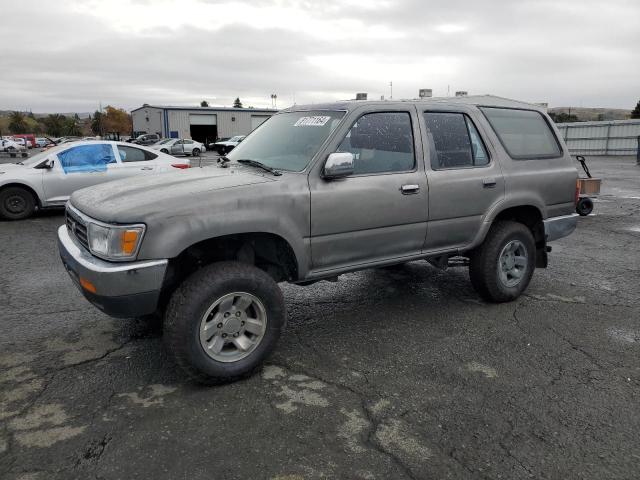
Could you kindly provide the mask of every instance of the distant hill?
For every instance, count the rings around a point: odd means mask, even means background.
[[[615,120],[620,120],[629,119],[632,110],[621,109],[603,108],[566,107],[555,107],[547,109],[549,114],[554,113],[557,115],[563,113],[577,116],[579,121]]]
[[[90,112],[78,112],[79,119],[84,119],[88,118],[93,114]],[[9,116],[14,110],[0,110],[0,117]],[[34,113],[33,114],[36,118],[40,118],[47,117],[51,113]],[[59,114],[67,117],[71,117],[75,115],[75,112],[65,112]],[[28,113],[27,111],[23,113]]]

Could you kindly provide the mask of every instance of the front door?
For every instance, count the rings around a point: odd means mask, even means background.
[[[92,143],[81,145],[73,146],[51,157],[54,162],[53,169],[43,170],[43,188],[45,193],[47,205],[53,205],[64,204],[73,192],[79,189],[91,186],[114,179],[114,168],[117,164],[112,146],[105,143]]]
[[[338,180],[324,180],[318,170],[310,174],[311,209],[311,235],[312,269],[316,272],[406,256],[420,253],[425,237],[428,212],[428,189],[423,165],[421,144],[414,141],[420,138],[416,113],[409,108],[380,112],[363,113],[345,127],[335,143],[339,142],[335,151],[351,153],[354,157],[354,175]]]
[[[185,145],[184,140],[177,140],[171,147],[170,153],[173,155],[183,155],[185,152]]]
[[[450,250],[467,246],[473,241],[480,228],[486,212],[504,197],[505,186],[502,172],[494,151],[489,148],[489,143],[484,141],[481,132],[480,118],[472,118],[473,112],[425,111],[423,115],[426,134],[426,146],[431,170],[426,172],[429,183],[429,214],[428,233],[425,244],[426,251]]]

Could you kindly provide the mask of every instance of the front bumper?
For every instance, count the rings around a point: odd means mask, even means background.
[[[549,242],[570,235],[575,230],[579,215],[575,213],[573,214],[549,218],[543,221],[546,241]]]
[[[168,263],[167,259],[120,263],[112,263],[96,258],[80,245],[70,236],[64,225],[58,229],[58,245],[61,258],[65,268],[76,285],[87,299],[98,308],[110,316],[124,318],[150,314],[156,311]],[[92,285],[96,292],[88,290],[80,284]]]

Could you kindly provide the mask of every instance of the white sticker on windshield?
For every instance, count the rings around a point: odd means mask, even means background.
[[[294,126],[298,127],[299,126],[323,126],[332,118],[329,116],[308,116],[306,117],[302,117],[295,122]]]

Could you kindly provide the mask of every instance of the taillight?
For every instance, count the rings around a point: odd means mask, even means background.
[[[186,164],[180,163],[182,164],[172,164],[171,166],[175,168],[181,169],[185,169],[190,168],[190,164]]]
[[[575,194],[574,203],[577,207],[578,201],[579,203],[580,189],[580,181],[578,178],[576,181],[576,187]]]

